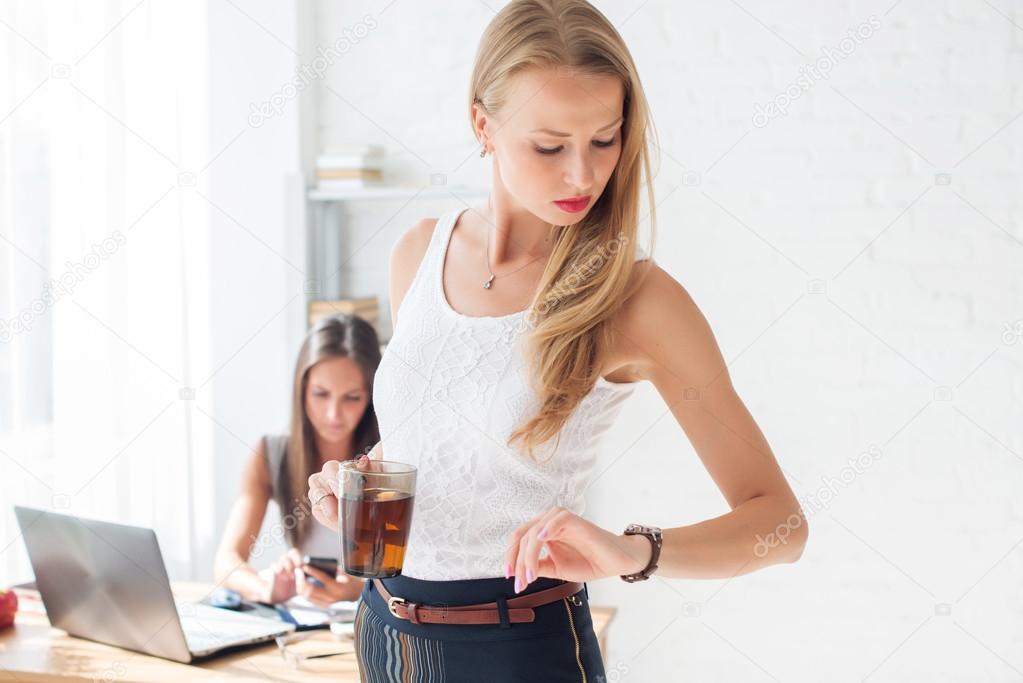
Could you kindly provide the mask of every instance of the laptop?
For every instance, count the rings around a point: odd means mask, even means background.
[[[75,636],[188,664],[226,649],[267,641],[295,630],[294,624],[174,599],[155,533],[150,529],[98,521],[15,505],[14,509],[36,579],[36,585],[52,626]]]

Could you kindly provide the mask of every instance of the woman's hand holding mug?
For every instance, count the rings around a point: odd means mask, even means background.
[[[335,532],[338,532],[338,477],[340,461],[328,461],[319,472],[311,475],[308,481],[308,496],[314,518],[321,524]],[[370,460],[370,454],[363,454],[356,459],[357,466],[360,470],[365,469]]]

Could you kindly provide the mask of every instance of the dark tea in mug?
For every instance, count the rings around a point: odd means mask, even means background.
[[[339,528],[343,569],[348,574],[362,578],[385,578],[401,574],[414,505],[415,468],[409,465],[386,461],[370,461],[364,470],[357,469],[354,463],[343,463],[339,475]]]
[[[362,498],[343,497],[341,501],[342,538],[343,562],[347,573],[363,578],[395,576],[401,572],[412,513],[414,496],[399,491],[369,488],[364,491]]]

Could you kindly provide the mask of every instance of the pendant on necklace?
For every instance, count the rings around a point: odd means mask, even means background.
[[[488,280],[483,284],[483,288],[485,289],[489,289],[491,288],[491,284],[494,279],[495,275],[491,274]]]

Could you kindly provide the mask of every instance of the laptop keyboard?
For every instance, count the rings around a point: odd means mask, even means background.
[[[195,603],[179,602],[177,605],[182,627],[189,650],[197,653],[245,643],[268,639],[289,630],[287,625],[278,621],[236,613],[232,611]]]

